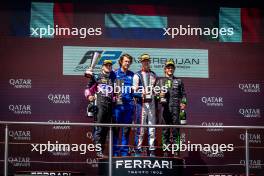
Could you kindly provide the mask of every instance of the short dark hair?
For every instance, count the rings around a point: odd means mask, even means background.
[[[120,68],[121,67],[123,59],[125,58],[123,57],[127,57],[130,61],[130,63],[131,65],[133,61],[133,57],[131,55],[124,53],[126,54],[121,55],[119,61],[118,60],[119,64]]]

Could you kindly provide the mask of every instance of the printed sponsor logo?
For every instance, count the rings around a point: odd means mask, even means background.
[[[121,55],[122,53],[122,51],[105,51],[99,50],[101,51],[95,50],[97,51],[92,50],[88,50],[81,59],[77,66],[76,65],[74,71],[76,72],[80,71],[85,72],[85,71],[91,63],[95,53],[98,52],[100,55],[100,59],[99,59],[97,64],[95,68],[95,71],[100,71],[101,69],[101,65],[103,64],[104,60],[111,60],[113,65],[115,64]]]
[[[257,133],[248,133],[248,139],[249,143],[256,143],[259,144],[257,143],[261,144],[262,143],[262,139],[261,134]],[[245,133],[241,133],[243,134],[239,134],[241,135],[239,136],[242,141],[245,141],[246,139],[246,134]]]
[[[223,98],[224,97],[203,97],[202,96],[201,101],[208,106],[216,106],[214,107],[222,106],[224,105]]]
[[[254,169],[262,169],[262,165],[263,161],[261,160],[249,160],[249,168]],[[246,164],[245,160],[240,160],[240,164],[246,165],[244,164]]]
[[[8,161],[12,166],[17,167],[30,167],[30,158],[28,157],[8,157]]]
[[[68,125],[55,125],[54,124],[53,129],[58,130],[68,130],[72,128]],[[70,123],[70,121],[68,120],[48,120],[49,123]]]
[[[220,173],[210,174],[212,173],[208,174],[208,176],[237,176],[237,174],[230,174]]]
[[[252,108],[248,108],[246,109],[243,108],[239,109],[239,115],[240,113],[243,117],[248,118],[260,118],[261,116],[260,109],[258,108],[254,109]]]
[[[134,160],[130,159],[132,160],[116,160],[115,165],[115,167],[116,169],[121,168],[132,169],[143,168],[158,169],[156,168],[162,169],[166,168],[167,169],[172,169],[173,165],[173,163],[172,161],[162,160],[150,160],[146,159],[142,160]]]
[[[134,58],[133,63],[130,67],[130,71],[137,72],[141,64],[137,58],[142,54],[147,52],[151,57],[151,69],[159,76],[164,76],[163,67],[168,58],[173,59],[176,65],[177,69],[175,74],[179,77],[189,77],[204,78],[208,78],[208,50],[200,49],[177,49],[155,48],[132,48],[110,47],[87,47],[67,46],[63,46],[63,75],[83,75],[85,71],[90,65],[93,57],[96,51],[101,54],[96,65],[93,71],[96,75],[101,71],[101,67],[104,60],[112,60],[114,70],[119,67],[118,60],[123,53],[128,53]],[[163,53],[167,53],[165,58]]]
[[[48,171],[33,171],[29,174],[34,175],[43,175],[47,176],[45,175],[50,176],[72,176],[73,175],[72,172],[62,172],[56,171],[58,172]]]
[[[52,153],[51,151],[52,155],[57,156],[69,156],[70,155],[70,151],[52,151]]]
[[[202,126],[223,126],[223,123],[221,122],[202,122]],[[211,132],[215,132],[224,131],[224,129],[222,128],[207,128],[206,131]]]
[[[92,166],[90,167],[97,168],[98,168],[99,160],[98,158],[87,158],[86,161],[87,164],[90,165]]]
[[[31,131],[17,130],[9,130],[8,135],[9,133],[9,137],[15,140],[31,140]]]
[[[15,114],[19,115],[24,114],[28,115],[31,114],[31,105],[16,104],[12,104],[10,105],[9,106],[9,111],[13,112]]]
[[[201,151],[206,157],[211,158],[224,158],[224,152],[222,151],[217,152],[219,153],[214,153],[214,151],[213,150],[209,150],[207,151],[203,150]]]
[[[57,104],[70,104],[70,95],[68,94],[49,94],[48,96],[48,100],[52,103]]]
[[[23,89],[31,88],[32,87],[32,83],[31,79],[24,79],[20,78],[22,79],[9,79],[9,84],[13,86],[14,88]]]
[[[249,83],[245,84],[241,83],[238,85],[239,89],[241,89],[243,92],[248,93],[256,93],[260,92],[260,84],[255,84]]]

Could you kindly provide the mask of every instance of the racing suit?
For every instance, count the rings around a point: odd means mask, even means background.
[[[133,72],[128,70],[129,71],[123,72],[120,67],[116,72],[115,70],[116,76],[116,80],[122,80],[124,84],[123,85],[123,90],[121,93],[122,104],[119,105],[117,104],[114,109],[114,119],[115,123],[131,124],[132,122],[132,116],[134,108],[133,96],[131,92],[133,82],[133,78],[134,74]],[[120,142],[119,134],[120,128],[114,128],[113,133],[113,152],[114,156],[118,156],[120,151],[122,157],[123,156],[128,156],[129,146],[128,148],[129,140],[130,127],[123,127],[122,129],[121,142],[121,147],[118,146]]]
[[[173,76],[174,77],[169,77],[161,78],[167,87],[167,92],[165,95],[166,103],[162,103],[163,109],[163,117],[166,125],[178,125],[179,123],[180,104],[182,101],[186,102],[186,96],[183,83],[182,80]],[[166,144],[166,145],[171,143],[170,137],[171,133],[171,129],[169,128],[164,128],[162,131],[162,145]],[[172,131],[173,141],[175,144],[180,142],[180,132],[178,128],[173,128]],[[160,85],[160,81],[158,81],[159,86],[163,86],[165,85]]]
[[[147,125],[152,125],[156,124],[156,120],[155,105],[153,92],[151,92],[152,96],[151,100],[147,100],[143,99],[143,97],[142,93],[138,90],[134,94],[134,95],[136,99],[136,116],[135,123],[138,124],[144,125],[149,124]],[[156,82],[156,75],[154,72],[150,71],[148,72],[140,71],[136,73],[135,74],[133,78],[133,85],[136,89],[142,87],[144,87],[145,90],[148,86],[152,88],[155,86]],[[141,127],[136,130],[135,141],[136,148],[136,152],[140,152],[142,150],[142,146],[145,130],[145,128]],[[155,150],[155,128],[148,128],[148,142],[150,152]]]
[[[91,95],[95,95],[96,93],[96,100],[97,110],[94,121],[97,123],[111,123],[112,119],[112,108],[114,99],[113,92],[109,91],[109,86],[112,87],[114,86],[114,82],[116,77],[114,72],[113,71],[108,74],[102,73],[99,74],[97,78],[94,77],[89,81],[88,86],[85,91],[85,96],[87,97]],[[103,152],[107,134],[109,128],[105,127],[94,127],[93,135],[93,139],[95,144],[101,144],[102,146],[102,152]]]

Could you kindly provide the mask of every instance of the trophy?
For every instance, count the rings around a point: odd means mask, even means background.
[[[143,82],[145,93],[146,93],[143,98],[147,101],[151,101],[152,99],[152,92],[148,91],[148,88],[151,88],[150,85],[151,87],[150,82],[150,75],[145,74],[143,77]],[[148,74],[150,74],[149,72]]]
[[[94,52],[90,66],[85,72],[85,75],[84,76],[88,78],[92,78],[91,77],[93,73],[93,71],[95,67],[98,62],[98,61],[100,58],[100,53],[98,52]]]
[[[94,107],[94,102],[90,102],[87,107],[87,116],[89,117],[93,117],[94,115],[94,109],[95,105]]]
[[[93,71],[100,58],[100,53],[98,52],[94,52],[90,66],[85,72],[84,76],[87,78],[91,78],[93,75]],[[87,116],[89,117],[93,117],[95,112],[96,112],[96,100],[92,101],[91,100],[88,104],[87,109]]]
[[[160,92],[160,103],[166,103],[167,101],[165,97],[165,93]],[[162,78],[160,78],[160,85],[163,86],[165,85],[164,81],[166,81]]]
[[[87,108],[87,112],[85,113],[87,113],[87,117],[93,117],[94,115],[97,111],[97,107],[96,100],[94,100],[92,102],[91,100],[88,104]],[[96,95],[95,94],[95,99],[96,99]]]
[[[116,79],[116,83],[117,87],[121,88],[118,90],[120,90],[117,94],[117,100],[116,104],[118,105],[122,105],[123,104],[122,97],[122,89],[124,85],[124,80]]]

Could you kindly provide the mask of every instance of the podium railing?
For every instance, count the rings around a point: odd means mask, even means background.
[[[246,176],[249,176],[249,147],[248,130],[264,130],[264,126],[211,126],[189,125],[151,125],[129,124],[122,124],[100,123],[63,123],[57,122],[59,123],[43,122],[28,122],[6,121],[0,121],[0,125],[5,125],[5,137],[4,158],[4,176],[8,176],[8,141],[9,125],[41,125],[48,126],[52,125],[69,126],[97,126],[108,127],[109,129],[109,166],[108,164],[109,175],[112,176],[112,159],[113,131],[112,127],[132,127],[136,128],[143,127],[152,128],[150,127],[159,128],[172,128],[203,129],[213,128],[228,129],[240,129],[245,130],[245,170]]]

